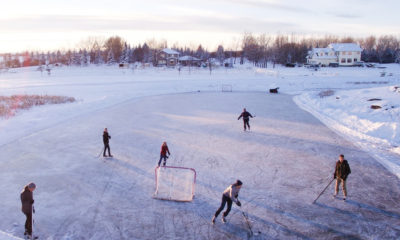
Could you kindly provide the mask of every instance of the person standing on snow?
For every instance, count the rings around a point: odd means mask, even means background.
[[[109,157],[113,157],[112,156],[110,152],[109,139],[111,139],[111,137],[108,133],[107,127],[106,129],[105,127],[103,134],[103,138],[104,148],[103,157],[107,157],[106,154],[106,150],[108,150],[108,153]]]
[[[32,182],[25,186],[23,190],[20,195],[20,196],[22,207],[21,209],[24,214],[26,217],[25,226],[25,230],[24,235],[32,236],[32,214],[34,211],[33,205],[34,201],[33,196],[33,192],[36,188],[36,185]]]
[[[164,162],[163,160],[163,166],[167,165],[166,164],[166,160],[169,156],[170,155],[170,151],[169,150],[166,142],[163,142],[162,146],[161,147],[160,155],[160,159],[158,163],[158,165],[159,167],[163,158]],[[168,157],[167,155],[168,152]]]
[[[223,213],[222,220],[223,223],[226,223],[226,218],[231,210],[232,202],[235,202],[240,208],[241,204],[238,199],[238,195],[240,190],[242,186],[242,182],[238,179],[234,184],[230,185],[224,192],[223,191],[221,204],[219,208],[215,213],[215,214],[212,219],[212,223],[214,224],[216,219],[220,213],[224,208],[226,203],[227,203],[227,208],[225,212]]]
[[[238,118],[238,120],[243,117],[244,131],[246,131],[246,124],[248,128],[249,131],[250,129],[249,120],[250,116],[252,119],[253,117],[250,113],[246,111],[246,108],[244,108],[242,113],[241,114]]]
[[[351,170],[347,161],[347,160],[344,159],[344,155],[342,153],[339,157],[339,159],[336,163],[336,165],[334,175],[334,179],[336,179],[335,190],[334,197],[336,197],[338,193],[339,189],[339,184],[341,183],[343,194],[344,195],[343,200],[346,200],[347,194],[346,184],[346,180],[348,176],[351,172]]]

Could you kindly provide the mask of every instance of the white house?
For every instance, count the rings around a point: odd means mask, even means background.
[[[361,53],[362,49],[358,44],[352,43],[331,43],[325,48],[315,48],[310,51],[307,57],[307,63],[312,64],[316,64],[328,66],[331,63],[337,64],[340,66],[352,66],[357,62],[361,61]]]

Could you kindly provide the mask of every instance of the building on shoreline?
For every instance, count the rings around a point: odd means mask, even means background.
[[[325,48],[313,48],[308,54],[307,59],[307,63],[310,64],[325,66],[335,65],[340,66],[354,66],[358,64],[361,60],[361,55],[362,49],[358,44],[354,43],[331,43]]]

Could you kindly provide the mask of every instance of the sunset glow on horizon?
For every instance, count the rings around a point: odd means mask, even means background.
[[[106,38],[111,36],[118,35],[132,44],[141,44],[150,39],[166,40],[169,45],[196,46],[200,44],[213,51],[219,43],[229,46],[245,32],[276,34],[297,34],[301,36],[317,36],[332,35],[357,37],[389,35],[400,36],[400,16],[396,13],[400,6],[399,2],[393,0],[385,1],[385,5],[376,0],[320,1],[313,0],[305,2],[290,0],[277,1],[257,0],[242,1],[238,0],[222,0],[186,1],[170,0],[160,1],[150,0],[145,2],[135,0],[131,1],[125,0],[115,1],[105,0],[95,1],[91,0],[87,1],[70,0],[66,1],[51,1],[47,0],[35,1],[22,0],[17,2],[6,2],[2,4],[2,13],[0,17],[0,52],[42,51],[60,49],[74,49],[85,39],[95,36]]]

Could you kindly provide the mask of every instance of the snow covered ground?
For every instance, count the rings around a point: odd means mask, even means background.
[[[391,87],[382,87],[378,88],[373,88],[357,90],[337,91],[332,96],[320,97],[314,92],[305,93],[295,97],[295,101],[304,109],[316,116],[323,122],[356,144],[376,158],[386,167],[400,178],[400,93],[397,88]],[[381,107],[378,109],[372,109],[371,106]]]
[[[0,75],[1,95],[21,93],[63,95],[74,97],[79,101],[71,104],[38,107],[9,119],[0,120],[0,193],[2,200],[0,224],[0,230],[22,237],[24,217],[20,211],[19,191],[28,181],[35,181],[39,187],[35,190],[36,230],[43,239],[248,239],[248,229],[238,208],[234,207],[225,226],[219,220],[214,227],[209,224],[213,214],[218,207],[222,190],[239,177],[244,183],[240,198],[256,232],[262,232],[253,239],[393,239],[400,237],[400,188],[400,180],[359,147],[333,132],[310,114],[297,107],[289,94],[270,95],[265,93],[268,88],[278,85],[283,92],[294,94],[309,92],[317,93],[324,89],[357,89],[395,85],[399,82],[400,68],[394,64],[384,71],[391,72],[392,76],[380,77],[381,69],[348,68],[326,69],[316,72],[304,68],[265,70],[242,69],[216,70],[210,75],[207,70],[183,70],[180,75],[176,70],[164,69],[123,70],[109,67],[67,68],[54,69],[50,77],[28,68]],[[154,188],[154,168],[158,159],[160,145],[164,140],[168,142],[172,153],[168,164],[195,168],[198,174],[195,200],[190,203],[178,203],[151,199]],[[348,182],[349,198],[347,202],[332,198],[332,188],[315,204],[310,204],[332,177],[335,160],[340,153],[344,153],[353,171]],[[101,133],[106,125],[111,133],[111,149],[116,158],[104,160],[96,157],[102,148]],[[242,132],[241,122],[236,120],[243,106],[258,117],[251,120],[252,132]],[[220,90],[223,84],[231,84],[234,92],[223,94]]]

